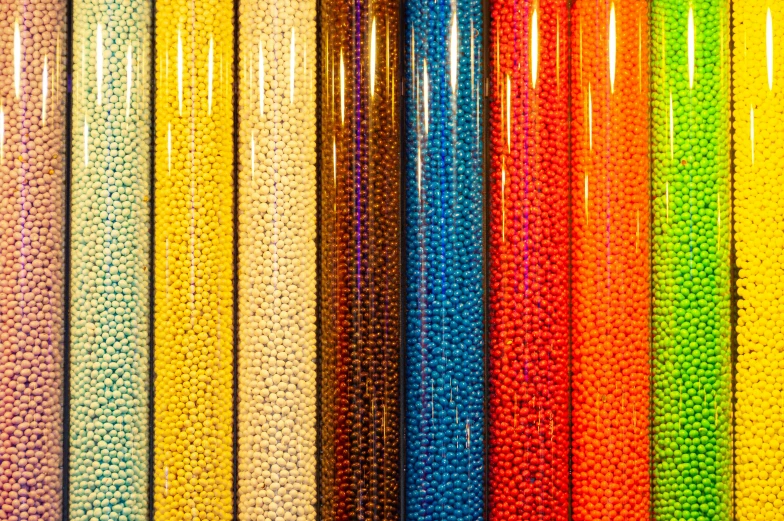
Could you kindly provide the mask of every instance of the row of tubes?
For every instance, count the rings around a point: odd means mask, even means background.
[[[144,521],[152,510],[157,521],[239,521],[455,520],[646,520],[768,520],[784,514],[784,379],[784,318],[777,303],[784,294],[784,223],[778,214],[782,62],[781,1],[726,0],[490,1],[487,19],[482,0],[406,0],[322,0],[287,0],[238,0],[237,49],[231,0],[164,0],[153,6],[149,0],[73,0],[70,34],[65,0],[1,0],[0,5],[0,366],[0,521]]]

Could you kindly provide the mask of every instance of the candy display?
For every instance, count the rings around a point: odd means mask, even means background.
[[[65,306],[64,280],[66,189],[66,96],[67,2],[58,0],[6,0],[0,4],[0,117],[0,519],[11,521],[59,521],[62,517],[64,316]]]
[[[154,521],[227,521],[232,518],[233,458],[233,198],[233,2],[226,0],[163,0],[156,3],[155,65],[156,83],[155,116],[155,140],[154,343]]]
[[[320,193],[320,328],[320,519],[327,521],[354,520],[394,521],[400,518],[400,396],[401,260],[400,127],[398,119],[400,95],[398,55],[399,21],[398,2],[389,0],[365,1],[324,0],[320,5]]]
[[[406,279],[406,475],[405,490],[406,518],[412,521],[431,519],[474,521],[484,516],[484,425],[483,172],[483,37],[482,2],[478,0],[438,1],[409,0],[405,5],[407,24],[404,31],[405,117]]]
[[[784,292],[780,282],[784,273],[784,258],[782,254],[784,225],[779,218],[781,201],[783,196],[780,122],[784,113],[784,103],[781,92],[782,70],[779,64],[784,50],[781,35],[784,2],[757,3],[746,0],[736,0],[733,4],[733,35],[736,42],[733,57],[734,136],[734,235],[738,282],[737,355],[735,393],[735,514],[738,521],[777,519],[784,516],[784,503],[781,488],[784,433],[781,429],[784,415],[780,408],[784,383],[781,377],[784,361],[780,339],[782,297]]]
[[[598,521],[607,519],[648,520],[650,515],[649,440],[650,287],[648,73],[648,3],[641,0],[601,3],[577,0],[570,11],[575,36],[571,39],[572,162],[572,508],[574,521]]]
[[[241,521],[281,520],[316,521],[317,370],[316,365],[317,249],[316,106],[316,1],[293,2],[290,9],[280,9],[273,3],[260,0],[241,0],[239,37],[240,81],[239,99],[238,318],[238,516]]]
[[[150,1],[76,0],[73,4],[73,65],[71,167],[70,449],[69,509],[71,521],[123,519],[130,521],[145,521],[148,513],[150,305],[151,247],[150,213],[151,79],[152,10]]]
[[[689,2],[654,0],[651,5],[651,39],[652,155],[652,265],[653,269],[652,424],[653,514],[658,521],[679,521],[684,519],[720,521],[732,519],[732,463],[730,321],[730,106],[729,3],[724,0],[700,0]]]
[[[489,74],[490,78],[490,133],[489,318],[489,403],[488,509],[490,521],[566,521],[569,508],[569,239],[569,123],[568,14],[566,0],[513,1],[495,0],[490,2]]]

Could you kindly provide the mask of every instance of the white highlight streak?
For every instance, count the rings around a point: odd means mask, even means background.
[[[531,25],[531,74],[533,86],[535,90],[538,76],[538,61],[539,53],[538,46],[539,44],[538,39],[538,14],[536,9],[534,9]]]
[[[690,5],[688,16],[688,57],[689,79],[689,83],[690,89],[693,88],[695,60],[695,33],[693,9]]]
[[[453,14],[450,42],[450,62],[451,82],[451,86],[453,94],[456,92],[457,85],[458,63],[458,57],[459,53],[458,46],[458,30],[456,13]]]
[[[370,93],[371,101],[374,97],[375,86],[376,66],[376,18],[374,17],[372,21],[370,48]]]
[[[616,55],[617,51],[616,32],[616,17],[614,4],[611,5],[609,24],[609,59],[611,88],[611,92],[614,92],[614,86],[616,74]]]

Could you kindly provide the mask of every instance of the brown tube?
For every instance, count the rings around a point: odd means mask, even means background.
[[[394,521],[399,518],[399,447],[400,425],[399,398],[400,295],[400,209],[398,97],[398,6],[396,1],[326,0],[322,3],[321,146],[321,320],[322,334],[321,357],[321,471],[322,517],[323,521],[374,520]]]

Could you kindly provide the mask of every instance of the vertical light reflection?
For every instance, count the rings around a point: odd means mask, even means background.
[[[766,17],[766,48],[767,68],[769,89],[772,90],[773,80],[773,29],[771,9],[768,7]]]
[[[13,52],[14,54],[13,58],[14,62],[14,79],[15,93],[17,100],[20,95],[21,69],[21,39],[18,20],[16,23],[15,21],[14,36],[14,48]]]
[[[421,149],[421,145],[418,145],[417,154],[417,179],[418,195],[421,202],[422,190],[422,172]]]
[[[261,40],[259,43],[259,95],[260,113],[263,117],[265,106],[265,72],[264,55],[263,48]]]
[[[458,68],[458,38],[457,15],[456,13],[453,13],[450,42],[450,63],[451,79],[450,81],[453,94],[456,93]]]
[[[611,4],[609,24],[609,62],[610,72],[611,92],[614,92],[614,86],[616,74],[616,54],[617,50],[616,35],[616,17],[614,3]]]
[[[690,89],[693,88],[695,59],[695,33],[693,9],[690,5],[688,15],[688,57],[689,83]]]
[[[370,93],[371,101],[374,97],[375,88],[376,66],[376,18],[374,17],[372,21],[370,44]]]
[[[96,34],[96,77],[97,99],[97,105],[102,107],[102,90],[103,84],[104,62],[104,51],[102,29],[102,24],[98,24]]]
[[[133,61],[132,48],[132,44],[129,44],[127,52],[126,63],[126,119],[130,114],[131,101],[132,77],[132,65]]]
[[[674,158],[674,123],[673,106],[672,93],[670,90],[669,101],[669,132],[670,142],[671,160],[675,159]]]
[[[511,94],[511,79],[509,74],[507,74],[506,79],[506,102],[507,143],[508,153],[511,153],[511,105],[512,101]]]
[[[340,57],[340,90],[341,112],[341,124],[345,124],[345,69],[343,53],[341,48]]]
[[[213,91],[213,85],[214,63],[214,40],[211,36],[210,41],[208,55],[208,115],[212,115]]]
[[[178,30],[178,34],[177,53],[177,67],[178,93],[179,113],[182,117],[183,109],[183,48],[182,43],[181,32],[182,31]]]
[[[423,89],[424,111],[424,118],[425,134],[427,135],[429,132],[429,79],[428,72],[427,59],[424,59],[423,76]]]
[[[293,104],[294,100],[295,78],[295,63],[296,57],[295,30],[293,27],[291,32],[290,49],[290,103]]]
[[[531,57],[530,55],[531,63],[531,76],[534,90],[535,89],[538,75],[538,65],[539,51],[538,46],[539,42],[538,31],[538,14],[536,9],[534,9],[531,24]]]
[[[46,122],[47,107],[48,87],[48,56],[44,56],[44,63],[42,81],[42,123],[45,124]]]

